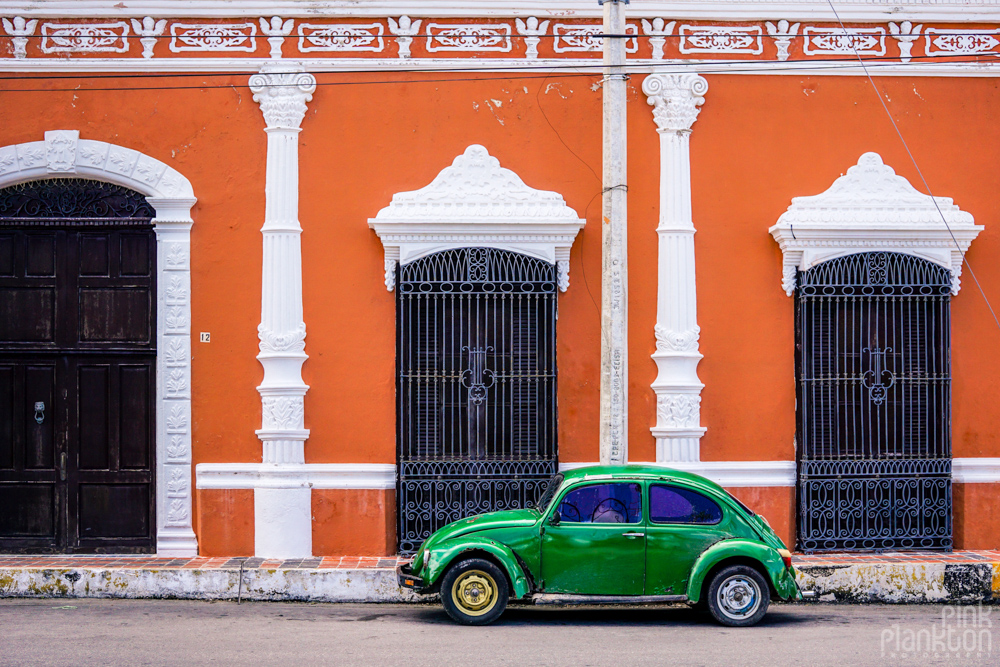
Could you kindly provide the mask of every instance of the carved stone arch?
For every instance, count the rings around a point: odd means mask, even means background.
[[[390,204],[367,222],[382,241],[385,254],[385,285],[390,292],[395,288],[395,271],[397,263],[405,263],[430,254],[460,247],[488,247],[513,251],[541,259],[557,265],[559,289],[565,292],[569,285],[570,248],[577,234],[585,223],[558,193],[533,189],[525,184],[513,171],[506,169],[482,145],[472,144],[423,189],[395,194]]]
[[[797,272],[845,255],[877,251],[884,251],[910,254],[936,263],[950,270],[952,278],[952,294],[958,294],[964,255],[971,243],[985,227],[975,224],[972,215],[962,210],[948,197],[932,197],[918,191],[905,179],[884,163],[878,153],[868,152],[827,190],[819,195],[793,198],[792,204],[769,231],[779,244],[783,253],[782,287],[790,297],[795,290]]]
[[[190,295],[190,230],[193,223],[189,212],[196,201],[190,182],[177,171],[156,159],[132,149],[100,141],[81,139],[77,130],[45,131],[44,140],[0,147],[0,188],[28,181],[74,176],[116,184],[142,193],[157,214],[153,219],[157,248],[157,331],[156,464],[157,556],[197,556],[198,544],[192,527]]]

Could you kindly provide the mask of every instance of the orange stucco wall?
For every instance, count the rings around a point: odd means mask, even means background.
[[[751,509],[764,517],[775,532],[789,548],[794,548],[795,542],[795,499],[796,495],[794,487],[727,487],[725,489]]]
[[[323,74],[302,126],[300,175],[306,353],[307,462],[393,462],[395,458],[394,295],[384,290],[381,243],[365,223],[398,192],[423,187],[471,143],[480,143],[531,187],[557,191],[587,222],[572,249],[571,288],[559,297],[559,446],[563,461],[593,461],[598,459],[601,112],[600,77],[491,75],[493,80],[470,81],[465,74],[406,75]],[[866,151],[874,151],[915,185],[919,179],[866,78],[712,75],[705,104],[690,139],[702,364],[703,460],[794,459],[793,301],[780,288],[781,251],[766,232],[795,196],[820,193]],[[260,461],[257,345],[266,140],[261,113],[241,75],[92,81],[19,79],[0,82],[0,145],[39,140],[47,129],[79,129],[82,137],[128,146],[166,162],[190,179],[199,200],[192,213],[193,462]],[[1000,300],[1000,235],[995,164],[1000,156],[1000,126],[991,120],[1000,97],[994,78],[877,78],[901,129],[935,194],[950,196],[986,227],[967,256],[987,294]],[[652,392],[656,280],[659,145],[650,109],[634,75],[629,88],[629,192],[630,460],[654,461],[655,404]],[[955,456],[1000,456],[1000,428],[993,410],[1000,376],[999,333],[967,271],[962,292],[953,300],[953,431]],[[325,549],[390,548],[392,502],[359,493],[352,501],[317,492],[315,541]],[[210,493],[195,496],[198,535],[204,549],[245,549],[226,536]],[[370,525],[388,534],[345,541],[333,534],[349,523],[347,514],[381,502],[385,509]],[[120,84],[159,88],[145,91],[87,91]],[[791,533],[791,517],[776,509],[772,523]],[[779,492],[769,492],[766,507],[781,507]],[[212,332],[211,344],[196,342],[201,331]]]
[[[203,556],[254,556],[254,498],[252,489],[199,489],[196,495],[199,507],[197,531],[199,538],[199,554]]]
[[[352,490],[314,489],[312,493],[313,533],[313,554],[317,556],[353,555],[364,556],[392,555],[396,553],[395,490]]]
[[[997,549],[1000,544],[1000,483],[973,483],[969,484],[953,484],[953,498],[954,512],[953,516],[954,544],[956,549]]]

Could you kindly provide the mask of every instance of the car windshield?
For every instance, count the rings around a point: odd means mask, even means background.
[[[549,505],[552,501],[556,493],[564,478],[562,474],[555,474],[550,480],[543,494],[539,499],[537,503],[537,508],[539,512],[544,513]]]

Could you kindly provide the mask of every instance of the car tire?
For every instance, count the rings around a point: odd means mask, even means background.
[[[759,622],[765,615],[770,602],[770,592],[768,584],[760,572],[751,567],[743,565],[732,565],[724,568],[714,575],[710,583],[705,601],[709,612],[716,621],[726,626],[741,627],[752,626]]]
[[[492,562],[479,558],[470,558],[461,561],[450,567],[441,580],[440,595],[444,609],[453,620],[464,625],[487,625],[495,621],[505,610],[509,596],[509,586],[505,574]]]

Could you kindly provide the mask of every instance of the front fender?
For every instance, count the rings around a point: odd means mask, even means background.
[[[472,551],[486,552],[495,558],[505,570],[512,585],[512,598],[522,598],[531,592],[528,579],[513,552],[509,547],[486,537],[478,537],[474,534],[460,537],[437,544],[424,555],[424,581],[428,587],[437,585],[444,572],[464,553]]]
[[[707,575],[715,566],[725,560],[733,558],[751,559],[759,563],[766,572],[779,597],[784,600],[802,598],[795,581],[794,570],[786,567],[780,555],[774,548],[759,542],[741,539],[732,539],[718,542],[702,553],[694,565],[688,587],[687,595],[690,602],[698,602],[701,598]]]

